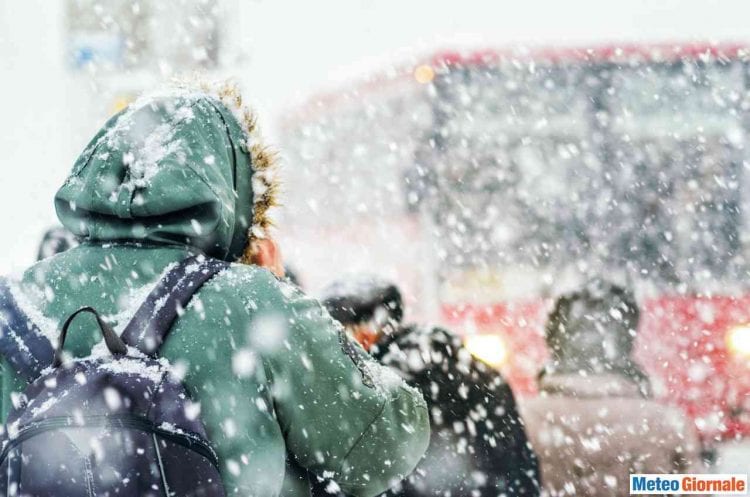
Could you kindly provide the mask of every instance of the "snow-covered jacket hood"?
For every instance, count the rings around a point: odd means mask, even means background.
[[[92,140],[77,160],[70,175],[56,195],[55,204],[58,216],[63,225],[79,237],[96,242],[134,241],[192,246],[223,260],[234,260],[240,257],[247,246],[248,236],[263,237],[269,224],[266,210],[273,205],[276,187],[271,159],[259,142],[254,117],[243,105],[236,87],[229,85],[205,85],[198,87],[175,87],[163,92],[143,97],[110,119]]]

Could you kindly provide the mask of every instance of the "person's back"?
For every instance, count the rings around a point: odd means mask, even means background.
[[[698,459],[699,445],[683,414],[677,410],[642,396],[636,385],[617,375],[601,375],[586,377],[575,375],[551,375],[540,380],[541,396],[520,403],[521,412],[530,438],[540,460],[545,490],[551,496],[575,496],[588,497],[629,495],[629,475],[633,473],[687,473],[695,469],[694,464]]]
[[[313,472],[335,474],[338,482],[353,495],[375,495],[387,487],[389,481],[410,472],[424,451],[429,434],[425,405],[419,394],[369,360],[362,350],[346,342],[343,333],[318,303],[259,267],[235,263],[204,285],[177,321],[159,352],[182,377],[194,401],[190,415],[202,418],[218,458],[227,494],[266,496],[279,494],[287,449],[300,464]],[[215,97],[202,91],[184,90],[135,104],[111,120],[86,149],[56,197],[57,213],[64,225],[84,241],[80,246],[35,264],[13,288],[12,297],[54,345],[57,341],[59,324],[83,305],[96,308],[119,332],[163,274],[193,252],[228,261],[239,259],[248,248],[248,232],[257,236],[265,228],[264,209],[273,202],[266,161],[253,138],[250,115],[235,116],[237,95],[225,87]],[[91,335],[90,316],[82,316],[74,321],[64,348],[75,357],[87,356],[102,338]],[[2,377],[2,412],[5,419],[24,383],[4,358]]]
[[[698,466],[699,445],[696,436],[681,413],[652,399],[649,379],[630,358],[639,322],[639,309],[632,294],[626,289],[595,279],[579,291],[560,297],[548,319],[545,336],[551,357],[539,378],[540,396],[521,403],[521,412],[540,462],[545,492],[551,496],[578,496],[595,497],[624,496],[629,494],[629,474],[634,473],[673,473],[686,472]]]
[[[430,410],[431,438],[427,452],[415,471],[395,490],[390,491],[387,495],[411,497],[454,495],[525,497],[538,496],[540,491],[540,473],[537,458],[528,443],[527,430],[519,414],[513,393],[509,385],[498,371],[470,356],[459,337],[439,327],[413,325],[400,328],[390,335],[385,336],[372,347],[371,354],[383,364],[393,368],[412,385],[422,391]]]

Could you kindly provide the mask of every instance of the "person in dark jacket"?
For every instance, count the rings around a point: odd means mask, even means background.
[[[414,472],[405,480],[397,482],[384,496],[539,496],[540,480],[537,459],[529,444],[511,389],[499,372],[471,356],[457,336],[442,328],[422,325],[403,325],[403,305],[401,293],[395,285],[366,275],[359,275],[330,284],[321,299],[331,315],[345,326],[351,335],[380,362],[395,369],[407,382],[421,390],[429,407],[432,434],[428,451]]]

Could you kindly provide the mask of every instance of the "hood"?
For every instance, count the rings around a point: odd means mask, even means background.
[[[257,132],[253,116],[243,105],[236,86],[204,86],[198,88],[176,87],[161,93],[143,97],[109,120],[88,145],[76,162],[71,173],[55,197],[55,207],[61,223],[77,236],[94,242],[145,242],[183,245],[196,248],[213,257],[233,261],[243,255],[249,236],[263,237],[269,224],[266,211],[274,204],[276,186],[271,159],[257,139]]]

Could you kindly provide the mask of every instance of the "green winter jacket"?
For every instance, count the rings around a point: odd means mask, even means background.
[[[412,470],[428,445],[429,429],[426,408],[421,395],[374,362],[358,347],[342,341],[342,331],[317,302],[259,267],[235,264],[204,285],[174,326],[160,354],[184,375],[185,384],[200,405],[200,415],[219,456],[225,486],[229,495],[274,496],[281,491],[287,451],[303,468],[332,477],[351,495],[374,496]],[[190,253],[200,252],[228,261],[235,260],[244,247],[252,210],[254,190],[249,145],[240,120],[222,101],[199,92],[180,91],[140,101],[111,119],[86,148],[54,200],[60,221],[85,241],[81,246],[31,266],[17,285],[13,296],[55,344],[60,322],[84,304],[95,307],[120,331],[164,271]],[[65,349],[76,356],[86,356],[101,339],[88,315],[81,315],[70,329]],[[11,406],[12,393],[24,390],[23,381],[3,361],[2,380],[2,409],[4,420]]]

